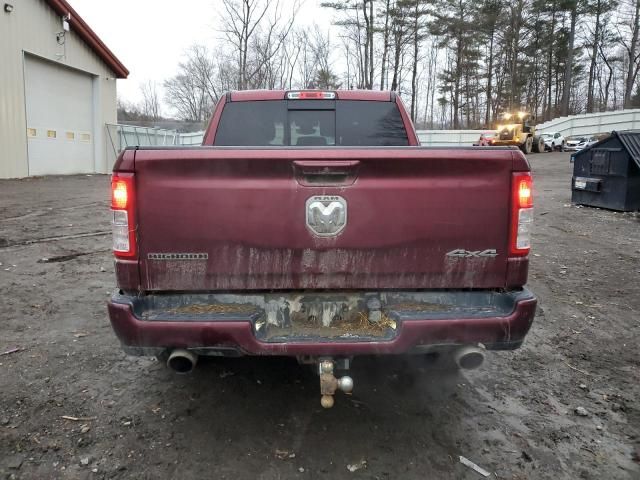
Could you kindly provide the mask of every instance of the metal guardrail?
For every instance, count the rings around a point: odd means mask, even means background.
[[[554,119],[536,126],[536,130],[540,133],[549,132],[559,132],[565,136],[576,135],[590,135],[627,130],[640,129],[640,109],[629,109],[616,111],[602,112],[589,114],[573,115]],[[482,132],[487,130],[418,130],[417,134],[422,145],[429,146],[469,146],[476,142]]]
[[[186,145],[200,145],[205,132],[179,133],[175,130],[150,127],[116,124],[106,124],[107,135],[114,157],[118,155],[124,148],[131,146],[163,146]]]
[[[120,153],[124,148],[132,146],[165,146],[188,145],[190,146],[201,145],[205,131],[188,133],[179,133],[175,130],[151,127],[117,124],[105,124],[107,141],[106,150],[108,165],[112,166]]]
[[[636,129],[640,129],[640,109],[628,109],[615,111],[601,112],[587,114],[573,115],[557,118],[541,124],[536,127],[539,132],[561,132],[564,136],[575,135],[585,135],[605,133],[613,131],[619,131]]]
[[[183,145],[190,145],[192,146],[197,145],[201,145],[203,140],[204,134],[204,130],[199,132],[185,133],[178,134],[177,141],[178,139],[178,144]]]
[[[416,132],[421,145],[429,146],[469,146],[478,141],[481,133],[487,130],[419,130]]]

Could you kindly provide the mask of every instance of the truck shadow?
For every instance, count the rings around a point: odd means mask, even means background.
[[[219,461],[232,471],[236,462],[241,462],[243,473],[255,472],[255,478],[288,478],[299,474],[299,467],[322,474],[351,475],[345,466],[366,460],[369,474],[394,477],[399,463],[410,469],[419,466],[421,475],[431,473],[437,478],[449,478],[443,472],[450,472],[453,458],[457,459],[459,441],[474,442],[469,430],[460,420],[474,409],[467,389],[460,387],[466,380],[462,374],[434,370],[423,357],[389,357],[358,357],[349,373],[354,379],[355,387],[353,395],[337,394],[334,408],[325,411],[320,405],[319,379],[311,367],[298,365],[294,359],[270,358],[204,359],[190,376],[178,376],[168,371],[157,371],[157,383],[165,379],[162,410],[174,418],[173,440],[186,450],[196,449],[213,461]]]
[[[295,359],[284,357],[260,357],[224,358],[206,357],[200,359],[197,367],[192,374],[184,377],[168,372],[169,380],[179,382],[186,381],[195,394],[213,393],[221,389],[231,395],[240,390],[257,394],[261,397],[261,409],[272,399],[274,409],[279,405],[278,394],[285,394],[292,400],[297,396],[306,406],[311,399],[319,404],[320,395],[319,380],[315,365],[299,365]],[[349,375],[354,379],[355,387],[353,394],[336,393],[336,403],[354,404],[357,408],[377,405],[382,394],[386,397],[381,403],[387,406],[392,399],[400,399],[405,404],[409,403],[418,408],[427,399],[432,406],[440,400],[445,401],[451,395],[456,395],[459,383],[465,377],[457,371],[438,368],[430,358],[423,356],[410,356],[369,356],[356,358],[349,371],[336,371],[336,376]]]

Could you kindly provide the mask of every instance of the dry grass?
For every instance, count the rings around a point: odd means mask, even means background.
[[[307,330],[312,330],[318,328],[324,331],[330,330],[335,334],[351,333],[354,334],[381,334],[390,328],[394,330],[397,328],[397,323],[383,312],[380,322],[371,322],[367,312],[360,311],[356,312],[352,312],[348,315],[338,320],[333,321],[329,327],[321,327],[317,325],[318,320],[312,319],[299,312],[292,313],[292,326]],[[166,311],[166,313],[179,315],[180,314],[187,314],[198,315],[231,313],[246,314],[252,313],[257,310],[255,306],[244,304],[194,304],[174,308]]]
[[[257,311],[255,306],[244,304],[194,304],[192,305],[187,305],[167,310],[167,313],[174,314],[205,314],[228,313],[251,313]]]
[[[367,313],[360,311],[355,316],[355,321],[345,322],[338,321],[333,323],[338,328],[343,328],[355,325],[356,328],[361,331],[376,331],[380,332],[390,328],[395,330],[397,326],[394,320],[387,316],[385,312],[382,312],[382,316],[379,322],[371,322]]]

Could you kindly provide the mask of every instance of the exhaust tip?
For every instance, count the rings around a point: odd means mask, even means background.
[[[187,374],[192,372],[196,365],[197,361],[197,355],[187,350],[179,349],[171,352],[171,353],[167,361],[167,367],[179,374]]]
[[[485,354],[483,350],[479,348],[475,347],[463,347],[456,352],[455,357],[456,362],[458,366],[462,369],[470,370],[478,368],[484,363],[485,358]]]

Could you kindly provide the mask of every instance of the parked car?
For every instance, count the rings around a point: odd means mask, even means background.
[[[473,144],[473,146],[489,146],[493,144],[495,142],[493,142],[497,135],[497,131],[493,130],[494,131],[488,131],[481,133],[478,142]]]
[[[567,137],[566,142],[565,149],[569,151],[579,151],[592,145],[599,141],[599,137],[595,135],[575,135]]]
[[[548,151],[553,151],[557,150],[560,151],[564,151],[566,142],[564,137],[561,133],[557,132],[546,132],[539,135],[543,138],[545,145],[545,149]]]
[[[315,366],[319,374],[322,406],[332,407],[336,390],[351,391],[354,381],[349,377],[335,378],[336,368],[347,368],[355,356],[407,354],[436,356],[456,368],[476,368],[484,361],[485,349],[510,350],[520,347],[534,319],[537,299],[526,287],[532,219],[532,178],[526,156],[515,149],[461,147],[450,149],[420,147],[411,120],[400,98],[391,91],[238,91],[220,97],[201,147],[138,147],[126,149],[117,160],[113,170],[111,212],[117,288],[107,306],[111,323],[127,354],[156,356],[178,373],[189,373],[200,356],[285,355]]]

